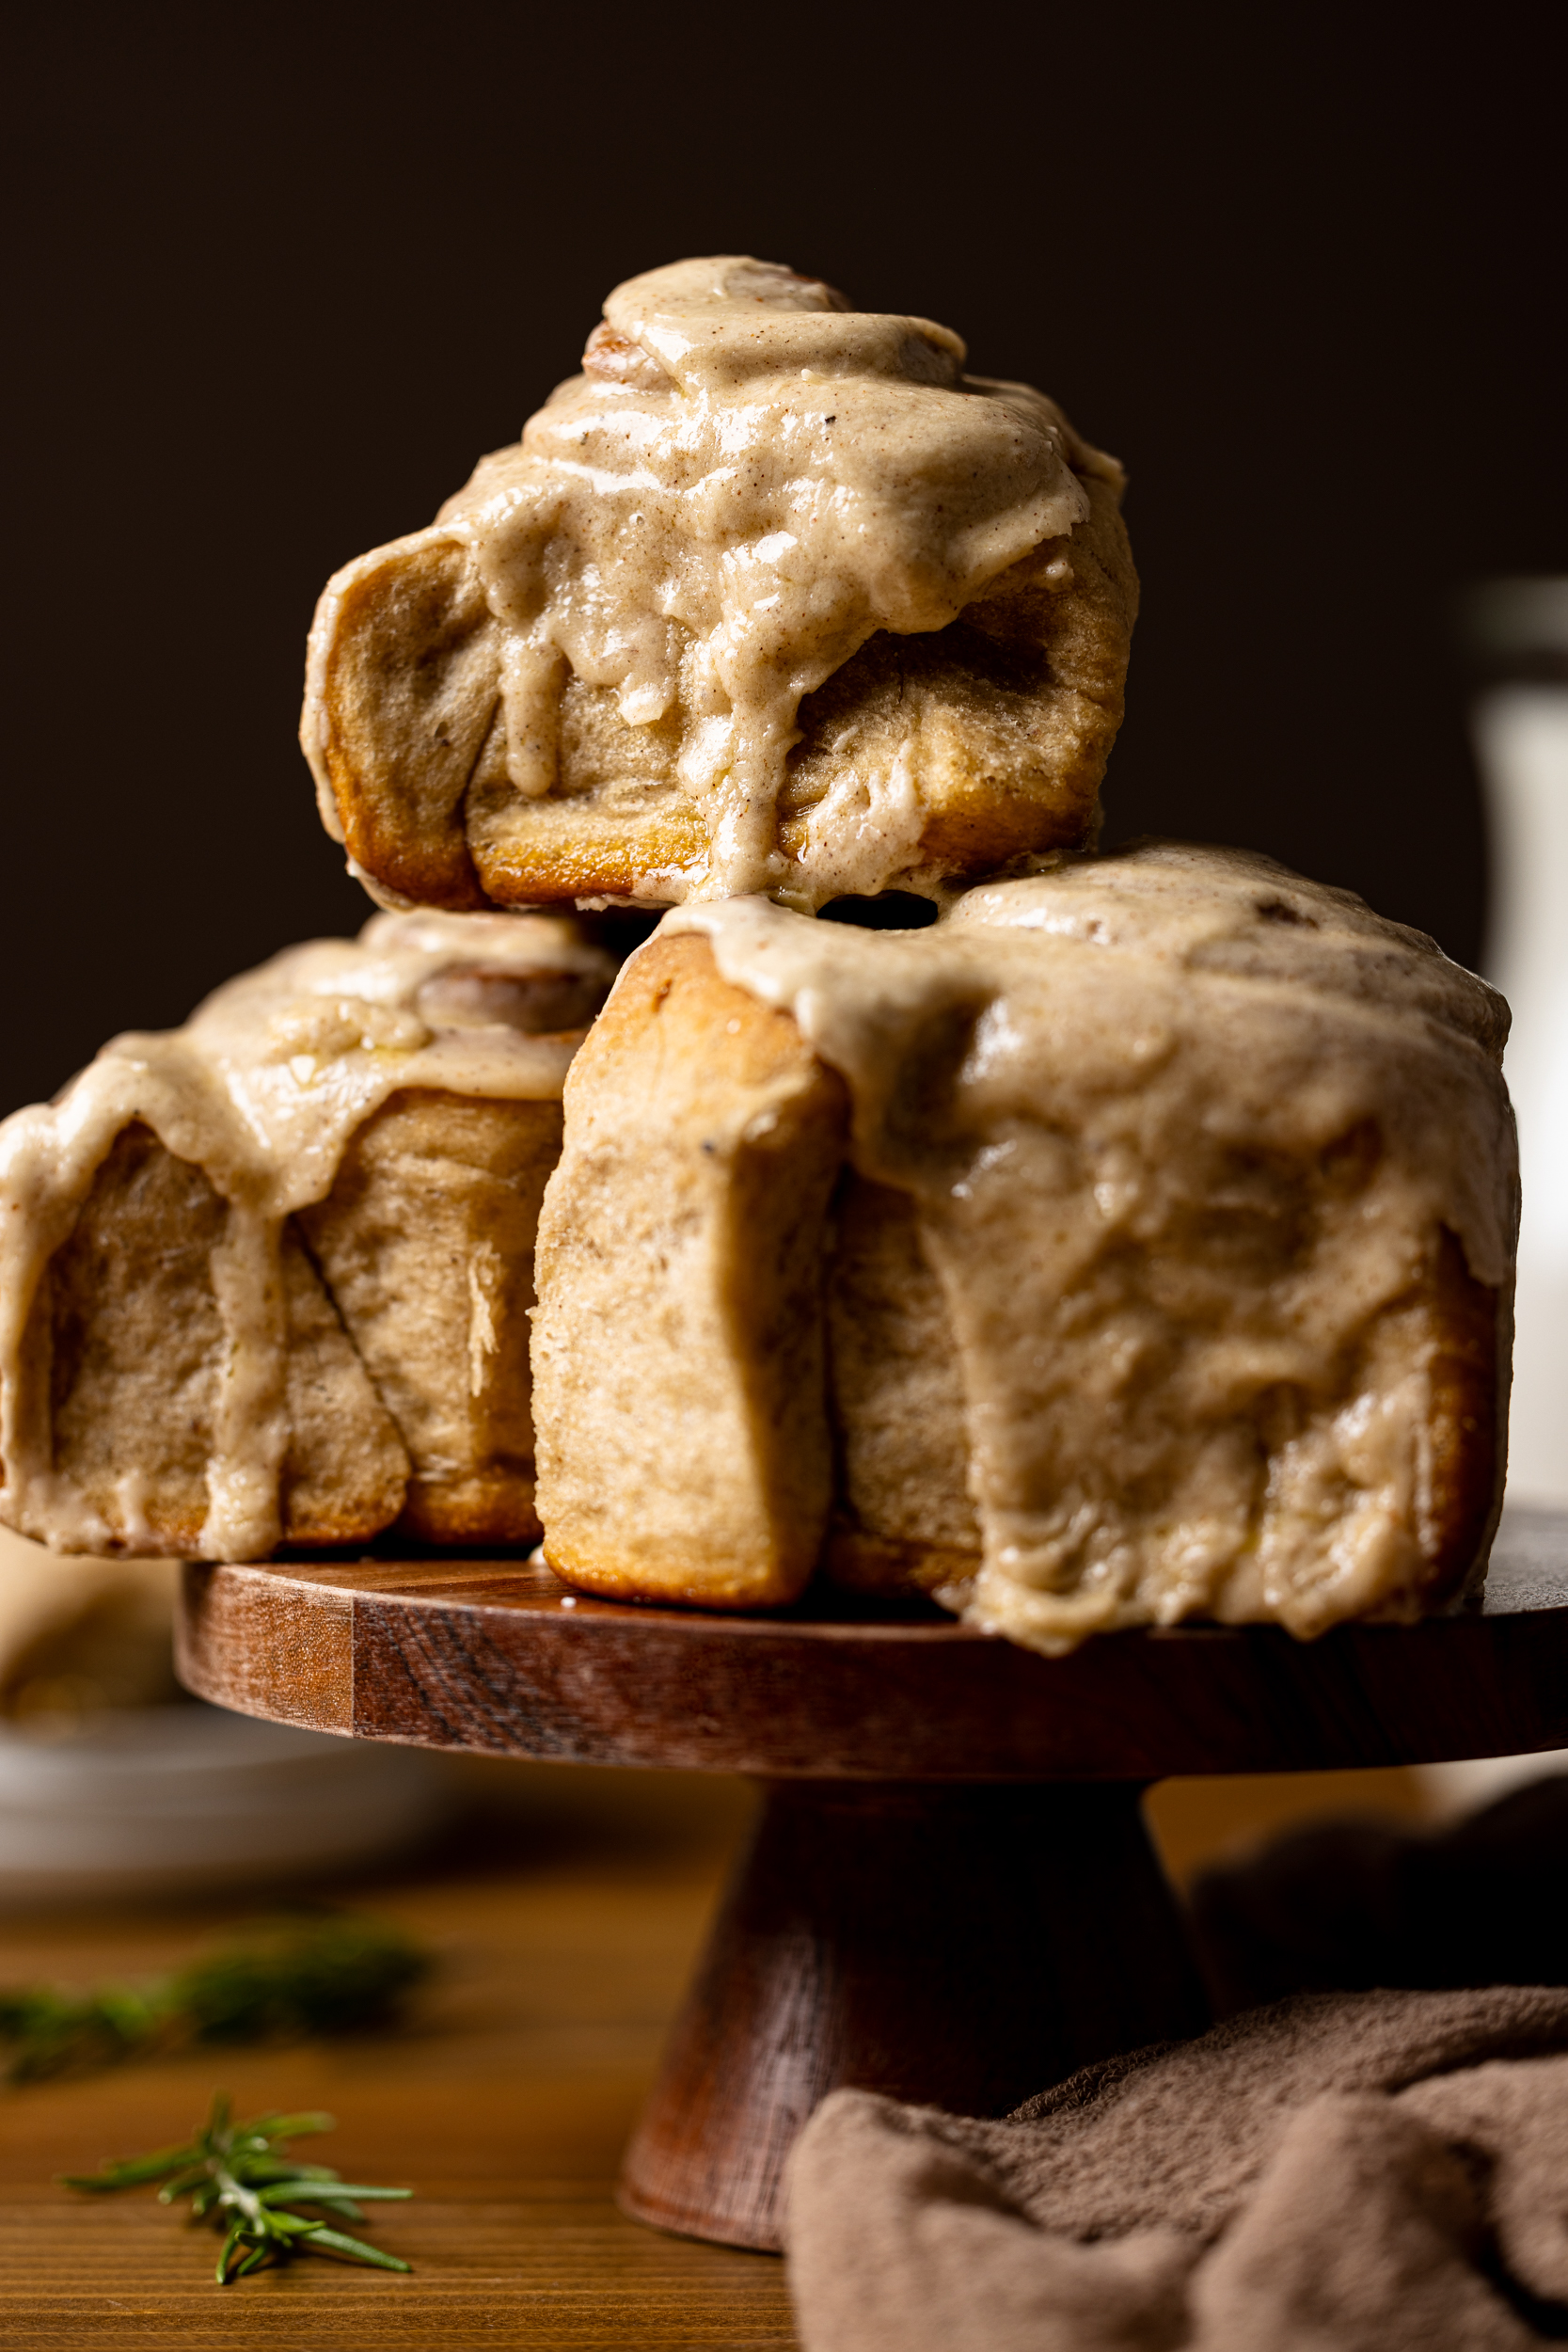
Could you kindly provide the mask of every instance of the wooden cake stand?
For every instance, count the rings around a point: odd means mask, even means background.
[[[1204,2026],[1203,2001],[1176,1908],[1141,1824],[1139,1791],[1159,1776],[1428,1762],[1568,1746],[1568,1515],[1510,1514],[1481,1613],[1404,1629],[1354,1627],[1305,1645],[1272,1629],[1190,1628],[1101,1637],[1058,1661],[975,1633],[925,1604],[878,1606],[816,1591],[794,1609],[749,1618],[572,1598],[546,1569],[509,1562],[395,1558],[187,1568],[178,1652],[182,1679],[197,1694],[240,1711],[349,1736],[541,1760],[754,1773],[765,1783],[758,1830],[736,1873],[626,2161],[621,2197],[630,2213],[668,2229],[744,2247],[777,2248],[784,2157],[816,2102],[845,2083],[977,2115],[1000,2115],[1085,2062]]]

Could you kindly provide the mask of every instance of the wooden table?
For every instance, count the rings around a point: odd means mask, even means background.
[[[720,1789],[690,1836],[654,1786],[649,1804],[614,1843],[598,1819],[562,1820],[562,1791],[535,1793],[536,1815],[467,1839],[467,1854],[340,1892],[356,1907],[398,1920],[436,1951],[441,1969],[402,2034],[271,2051],[201,2053],[0,2094],[0,2340],[9,2352],[126,2352],[138,2345],[287,2352],[342,2345],[346,2352],[510,2352],[525,2346],[614,2352],[786,2352],[794,2344],[783,2265],[654,2233],[626,2218],[613,2203],[614,2176],[718,1887],[738,1791]],[[53,2174],[174,2140],[198,2120],[219,2082],[246,2108],[327,2106],[341,2121],[330,2138],[302,2146],[358,2176],[415,2185],[417,2201],[383,2211],[370,2233],[417,2265],[406,2279],[311,2261],[219,2291],[211,2278],[217,2243],[143,2193],[90,2201],[52,2184]],[[186,1963],[207,1936],[230,1933],[244,1908],[224,1903],[0,1919],[0,1981],[100,1982]],[[594,1783],[594,1775],[538,1774],[536,1780]]]
[[[609,1603],[573,1597],[546,1570],[516,1562],[390,1559],[188,1568],[179,1645],[181,1678],[222,1705],[353,1736],[556,1761],[754,1772],[767,1789],[756,1837],[731,1887],[628,2156],[620,2193],[627,2210],[666,2227],[744,2247],[780,2244],[783,2167],[793,2139],[816,2101],[839,2083],[992,2116],[1093,2058],[1202,2027],[1204,2005],[1180,1922],[1146,1836],[1137,1800],[1156,1776],[1423,1762],[1568,1745],[1568,1518],[1538,1514],[1513,1519],[1496,1549],[1484,1611],[1406,1628],[1346,1627],[1309,1645],[1272,1629],[1190,1627],[1099,1638],[1055,1661],[980,1635],[927,1604],[881,1606],[815,1591],[794,1609],[751,1618]]]

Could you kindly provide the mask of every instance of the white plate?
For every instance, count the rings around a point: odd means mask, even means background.
[[[319,1875],[390,1853],[430,1832],[450,1809],[449,1788],[434,1760],[415,1750],[365,1743],[265,1723],[196,1702],[105,1712],[58,1739],[0,1728],[0,1906]]]

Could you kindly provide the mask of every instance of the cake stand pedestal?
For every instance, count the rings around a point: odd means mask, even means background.
[[[757,1830],[736,1870],[626,2161],[621,2198],[629,2212],[665,2228],[741,2247],[778,2247],[783,2162],[813,2106],[841,2084],[979,2115],[1000,2115],[1084,2063],[1203,2026],[1203,2000],[1177,1911],[1141,1824],[1140,1790],[1164,1775],[1393,1765],[1568,1746],[1568,1515],[1512,1515],[1496,1550],[1484,1611],[1408,1629],[1353,1627],[1304,1646],[1273,1629],[1187,1628],[1101,1637],[1058,1661],[978,1634],[923,1604],[879,1606],[815,1591],[795,1609],[750,1618],[572,1598],[548,1571],[521,1563],[425,1558],[188,1567],[177,1645],[182,1680],[198,1695],[249,1714],[360,1738],[548,1761],[752,1773],[765,1784]]]

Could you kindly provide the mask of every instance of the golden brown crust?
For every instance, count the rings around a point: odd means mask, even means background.
[[[408,1450],[413,1471],[399,1526],[421,1540],[439,1543],[531,1543],[537,1539],[528,1356],[534,1237],[545,1184],[560,1152],[562,1113],[557,1102],[489,1101],[411,1088],[392,1096],[350,1141],[328,1199],[302,1213],[300,1222],[362,1359]]]
[[[1463,1595],[1477,1564],[1482,1561],[1501,1506],[1506,1457],[1502,1427],[1508,1363],[1505,1301],[1497,1290],[1477,1280],[1468,1269],[1461,1243],[1448,1229],[1441,1229],[1435,1257],[1405,1310],[1418,1324],[1431,1388],[1426,1547],[1432,1561],[1431,1576],[1416,1598],[1423,1613]]]
[[[462,801],[497,706],[500,638],[467,548],[459,541],[390,546],[372,564],[356,569],[339,598],[324,675],[320,752],[332,786],[346,847],[356,863],[384,887],[420,904],[464,910],[486,904],[465,842]]]
[[[655,723],[628,726],[612,691],[566,675],[559,707],[555,786],[541,797],[524,798],[510,782],[499,686],[502,636],[487,607],[474,555],[456,536],[400,541],[350,572],[327,618],[320,675],[321,751],[350,853],[380,886],[420,902],[446,906],[550,904],[594,896],[670,899],[672,872],[700,865],[708,850],[707,822],[675,770],[692,719],[680,703]],[[927,816],[906,871],[932,879],[990,871],[1015,856],[1093,840],[1099,786],[1118,723],[1138,588],[1115,488],[1085,476],[1091,514],[1069,537],[1051,540],[1002,576],[948,628],[925,636],[877,635],[800,707],[801,732],[779,804],[779,846],[794,860],[805,847],[813,811],[841,779],[889,769],[907,748]]]
[[[525,823],[509,781],[493,771],[476,776],[467,803],[467,839],[476,873],[490,901],[499,905],[557,905],[596,896],[657,900],[661,887],[657,877],[699,860],[707,839],[697,812],[666,776],[643,779],[627,758],[626,773],[613,773],[616,755],[630,751],[645,757],[645,747],[626,740],[645,731],[626,728],[610,691],[571,683],[564,696],[564,713],[581,767],[563,759],[563,774],[572,781],[603,768],[610,771],[601,789],[590,785],[567,798],[556,794],[528,804]]]
[[[802,740],[790,755],[790,781],[781,800],[781,839],[793,854],[802,847],[809,812],[844,774],[866,766],[887,770],[904,745],[913,746],[921,796],[928,810],[916,860],[922,873],[958,877],[990,871],[1022,854],[1084,845],[1095,836],[1098,789],[1124,711],[1124,685],[1137,605],[1137,581],[1115,489],[1093,478],[1085,480],[1092,513],[1069,536],[1049,541],[1001,577],[950,626],[928,636],[896,637],[881,631],[800,707]]]
[[[825,1577],[840,1587],[892,1600],[942,1594],[944,1598],[955,1599],[974,1578],[980,1564],[980,1553],[913,1540],[905,1542],[841,1523],[834,1510],[820,1563]]]
[[[792,1021],[720,978],[705,941],[684,936],[652,941],[629,961],[567,1080],[567,1140],[540,1219],[533,1355],[540,1502],[550,1565],[586,1590],[735,1609],[775,1605],[798,1595],[817,1558],[832,1486],[819,1299],[823,1220],[842,1152],[847,1105],[841,1082],[818,1063]]]
[[[284,1379],[290,1435],[278,1485],[284,1541],[309,1548],[364,1542],[394,1519],[407,1491],[409,1462],[396,1427],[380,1401],[291,1219],[282,1232],[281,1259],[287,1325]]]
[[[1359,1308],[1331,1241],[1377,1189],[1390,1146],[1370,1118],[1302,1152],[1211,1137],[1156,1220],[1106,1226],[1091,1248],[1066,1261],[1060,1291],[1034,1280],[1025,1321],[991,1298],[1039,1382],[1049,1472],[1109,1478],[1131,1541],[1160,1538],[1194,1479],[1229,1511],[1210,1587],[1193,1582],[1180,1613],[1283,1622],[1305,1638],[1347,1615],[1410,1622],[1459,1595],[1490,1533],[1501,1479],[1499,1293],[1472,1276],[1459,1243],[1407,1193],[1391,1244],[1415,1279]],[[774,1076],[803,1087],[813,1057],[794,1024],[719,978],[707,943],[686,931],[658,939],[634,960],[569,1086],[565,1155],[541,1226],[541,1439],[547,1555],[568,1579],[598,1592],[727,1606],[765,1606],[795,1588],[772,1572],[793,1532],[797,1579],[822,1525],[809,1487],[755,1478],[737,1507],[731,1470],[747,1442],[735,1397],[762,1372],[778,1381],[760,1417],[776,1429],[789,1406],[788,1351],[806,1366],[795,1407],[816,1394],[802,1325],[812,1312],[806,1246],[841,1124],[819,1121],[742,1180],[729,1155]],[[981,1534],[972,1495],[968,1346],[977,1304],[943,1235],[944,1195],[926,1200],[845,1171],[821,1239],[834,1484],[821,1565],[838,1582],[886,1595],[965,1587],[982,1566]],[[1016,1183],[980,1237],[991,1261],[1026,1267],[1040,1197]],[[1076,1189],[1085,1137],[1063,1130],[1053,1165],[1058,1188]],[[691,1295],[703,1286],[741,1298],[741,1318],[691,1317]],[[757,1311],[772,1268],[793,1265],[786,1319]],[[1160,1616],[1165,1590],[1136,1595],[1126,1622]],[[787,1474],[811,1454],[811,1433],[774,1455]],[[1291,1342],[1314,1318],[1332,1338],[1315,1353]],[[906,1092],[902,1117],[922,1124],[929,1110]]]

